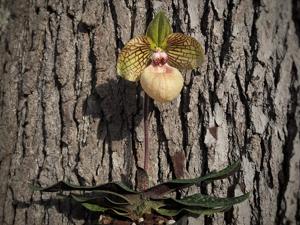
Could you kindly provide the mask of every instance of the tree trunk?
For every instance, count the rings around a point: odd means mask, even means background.
[[[230,0],[180,1],[78,0],[48,1],[0,0],[0,71],[0,150],[0,224],[6,225],[73,224],[90,224],[95,218],[71,202],[59,200],[54,194],[42,194],[31,190],[28,185],[34,181],[44,186],[63,180],[84,185],[98,184],[120,180],[135,186],[137,166],[143,167],[143,92],[140,85],[124,81],[116,76],[116,61],[118,53],[125,43],[133,37],[143,34],[154,13],[161,9],[167,12],[174,30],[193,36],[204,45],[207,60],[199,70],[184,72],[185,84],[181,95],[171,103],[161,104],[150,101],[151,118],[149,131],[150,167],[150,185],[177,177],[192,178],[223,167],[236,160],[242,160],[241,172],[236,176],[201,187],[190,188],[186,193],[202,192],[219,196],[231,196],[250,191],[251,195],[248,201],[238,205],[226,213],[189,220],[189,224],[198,225],[234,224],[243,225],[300,224],[300,103],[300,60],[299,39],[300,29],[300,2],[280,0]]]

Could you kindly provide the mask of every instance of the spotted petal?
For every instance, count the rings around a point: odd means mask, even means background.
[[[146,67],[149,63],[151,58],[152,53],[150,49],[151,41],[148,37],[144,36],[140,36],[132,39],[128,42],[122,50],[119,56],[117,64],[117,74],[130,81],[138,81],[140,78],[141,73]]]
[[[165,51],[167,52],[168,56],[168,61],[170,65],[179,69],[193,69],[200,66],[204,60],[204,52],[200,44],[195,38],[179,33],[171,33],[166,39],[166,44]]]

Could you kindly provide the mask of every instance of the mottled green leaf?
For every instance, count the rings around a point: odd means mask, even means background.
[[[241,165],[240,161],[239,161],[234,162],[234,163],[219,171],[213,171],[202,177],[198,178],[198,182],[206,181],[207,182],[216,180],[223,179],[232,175],[239,169]]]
[[[166,205],[161,201],[142,200],[139,204],[136,205],[135,212],[138,216],[141,216],[145,214],[151,214],[152,209],[157,209]]]
[[[175,205],[179,205],[183,207],[195,207],[216,208],[220,208],[229,207],[233,205],[241,202],[245,200],[249,197],[249,193],[247,193],[247,194],[236,197],[222,198],[205,195],[199,194],[195,194],[191,196],[186,197],[180,200],[170,198],[165,200],[166,204],[174,206]]]
[[[125,217],[128,217],[129,213],[124,211],[122,210],[124,209],[114,208],[108,208],[100,206],[96,204],[86,203],[82,203],[81,205],[87,209],[93,212],[99,212],[103,213],[114,214]]]
[[[205,176],[192,179],[176,179],[160,184],[159,184],[144,191],[145,196],[153,198],[158,198],[164,195],[174,191],[178,189],[186,188],[193,185],[196,185],[204,181],[208,182],[211,181],[225,178],[231,175],[238,170],[240,166],[240,162],[238,161],[220,171],[216,172],[216,171],[211,172],[206,175]]]
[[[226,207],[226,208],[208,209],[190,209],[186,208],[174,209],[169,209],[163,208],[155,209],[155,211],[159,214],[163,216],[168,216],[172,217],[180,215],[179,214],[187,216],[194,216],[207,215],[211,215],[215,213],[218,213],[223,212],[229,209],[231,207]]]
[[[124,196],[120,194],[112,192],[106,191],[95,191],[95,192],[84,194],[71,194],[72,198],[76,201],[79,202],[83,202],[96,203],[106,205],[126,205],[130,204],[130,200]]]
[[[163,48],[165,46],[163,46],[165,42],[167,36],[172,33],[172,29],[169,21],[165,14],[161,11],[156,14],[154,18],[150,23],[147,29],[146,35],[154,42],[156,46],[155,47]],[[151,46],[152,48],[155,46]]]
[[[108,209],[107,208],[100,206],[96,204],[86,203],[82,203],[81,205],[85,207],[87,209],[94,212],[104,212]]]

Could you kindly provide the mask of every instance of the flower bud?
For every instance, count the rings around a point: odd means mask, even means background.
[[[167,64],[160,66],[150,64],[143,72],[140,79],[142,87],[144,90],[150,97],[159,102],[164,102],[171,101],[177,97],[180,93],[181,89],[182,89],[184,80],[180,72],[176,68],[172,67]]]

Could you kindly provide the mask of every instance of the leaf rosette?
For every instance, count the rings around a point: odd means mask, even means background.
[[[79,186],[62,181],[48,187],[43,188],[32,185],[32,190],[44,192],[54,192],[71,191],[70,195],[73,200],[78,203],[91,212],[96,212],[110,216],[115,219],[117,218],[122,221],[129,221],[138,223],[141,218],[150,218],[152,224],[156,224],[155,220],[166,221],[173,219],[177,221],[183,216],[190,216],[197,217],[201,215],[210,215],[216,213],[223,212],[229,209],[234,205],[244,201],[248,198],[249,193],[240,196],[223,198],[198,193],[178,199],[170,197],[168,197],[170,193],[187,188],[193,185],[199,185],[203,182],[210,182],[228,177],[238,170],[240,166],[240,162],[236,162],[220,171],[214,171],[204,176],[191,179],[176,179],[163,183],[157,185],[145,190],[139,191],[135,191],[124,184],[119,182],[115,182],[94,186]],[[76,193],[76,191],[81,191],[81,193]]]

